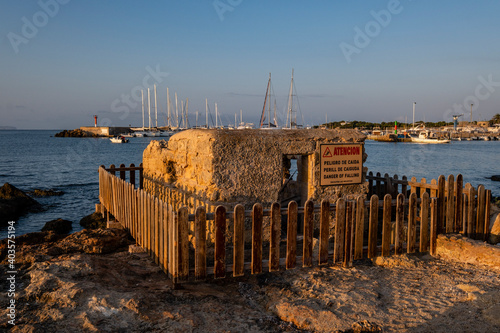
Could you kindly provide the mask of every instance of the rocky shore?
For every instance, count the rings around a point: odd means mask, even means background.
[[[454,247],[445,244],[460,242],[458,235],[438,241],[443,258],[434,258],[428,255],[405,255],[356,262],[354,268],[342,268],[337,266],[300,269],[201,283],[188,283],[177,289],[172,289],[164,273],[146,254],[128,253],[128,245],[135,243],[122,229],[86,230],[67,235],[59,235],[51,231],[27,234],[16,238],[16,326],[8,324],[8,288],[6,283],[0,284],[0,328],[14,332],[222,332],[482,332],[493,332],[500,326],[500,293],[500,267],[466,263],[462,259],[468,255],[454,257],[448,254]],[[0,241],[0,269],[2,276],[7,276],[7,240]],[[482,243],[474,240],[479,250]]]
[[[76,129],[72,130],[64,130],[54,135],[56,137],[100,137],[100,136],[94,133],[89,132],[81,130],[82,129]]]

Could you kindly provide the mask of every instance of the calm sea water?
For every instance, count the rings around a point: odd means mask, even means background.
[[[97,170],[99,165],[141,163],[142,153],[152,138],[132,138],[129,144],[112,144],[109,139],[99,138],[56,138],[52,136],[59,131],[0,131],[0,185],[7,182],[25,191],[31,191],[38,188],[64,191],[65,195],[54,197],[36,198],[44,207],[44,211],[23,216],[17,223],[17,234],[39,231],[48,220],[61,218],[73,221],[73,231],[82,230],[78,223],[81,218],[93,212],[95,203],[98,203],[98,177]],[[441,174],[445,175],[462,173],[465,182],[469,182],[476,186],[483,183],[496,196],[500,196],[500,182],[493,182],[485,177],[500,173],[500,141],[453,142],[448,145],[423,145],[399,143],[384,143],[367,141],[365,147],[369,158],[365,164],[370,171],[400,175],[415,176],[419,179],[423,177],[429,179],[436,178]],[[0,238],[6,237],[5,230],[0,229]]]

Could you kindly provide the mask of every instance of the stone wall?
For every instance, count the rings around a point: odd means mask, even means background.
[[[363,170],[363,183],[354,185],[334,186],[320,186],[320,161],[319,152],[321,143],[363,143],[366,136],[355,130],[302,129],[298,130],[261,130],[255,129],[241,130],[195,129],[181,132],[171,137],[169,141],[152,141],[143,153],[144,174],[151,179],[156,179],[204,197],[213,202],[234,203],[245,203],[248,208],[257,202],[267,205],[275,201],[280,201],[280,191],[283,185],[283,170],[286,163],[286,157],[296,157],[300,176],[295,185],[299,187],[303,204],[308,197],[317,202],[325,198],[333,202],[340,197],[353,198],[358,195],[367,193],[367,186],[364,176],[367,170]],[[145,189],[154,190],[154,184],[145,184]],[[363,152],[363,162],[367,155]]]

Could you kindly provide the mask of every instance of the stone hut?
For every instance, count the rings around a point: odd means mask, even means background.
[[[196,197],[188,207],[197,205],[196,200],[212,205],[223,204],[229,208],[239,203],[244,205],[247,209],[257,202],[267,206],[276,201],[285,205],[291,200],[295,200],[302,206],[308,198],[314,200],[317,205],[324,198],[334,202],[340,197],[351,198],[367,193],[366,172],[361,163],[357,167],[361,176],[356,184],[326,186],[321,184],[322,171],[331,169],[322,169],[321,155],[328,156],[329,151],[322,153],[321,146],[325,144],[344,145],[357,144],[364,163],[367,156],[363,144],[366,137],[357,130],[301,129],[255,129],[235,130],[213,129],[193,129],[174,134],[169,141],[152,141],[143,153],[144,182],[146,190],[158,194],[165,187],[184,193],[176,198]]]

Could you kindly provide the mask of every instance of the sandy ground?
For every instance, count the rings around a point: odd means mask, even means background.
[[[0,292],[0,330],[14,332],[292,332],[302,331],[323,332],[377,332],[498,332],[500,328],[500,270],[433,258],[428,255],[395,256],[387,259],[357,261],[354,268],[319,267],[286,271],[201,283],[190,283],[177,290],[172,289],[163,273],[145,254],[130,254],[124,249],[108,254],[62,253],[52,250],[49,244],[20,271],[17,282],[16,313],[16,327],[7,323],[7,283],[3,282]],[[0,275],[6,276],[7,267],[3,264]]]

